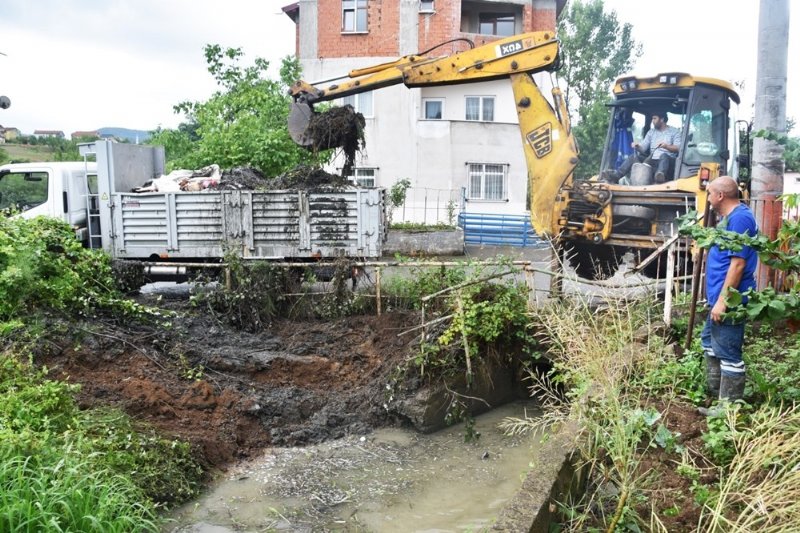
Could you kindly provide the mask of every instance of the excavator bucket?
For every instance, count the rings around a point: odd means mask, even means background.
[[[289,133],[294,142],[301,146],[308,147],[313,144],[313,140],[308,134],[308,128],[314,113],[313,109],[310,105],[303,101],[294,100],[291,105],[288,120],[288,127]]]

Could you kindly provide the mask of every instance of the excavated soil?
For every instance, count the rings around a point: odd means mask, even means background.
[[[341,189],[354,186],[347,179],[337,175],[328,173],[318,167],[301,165],[277,177],[266,178],[260,171],[251,167],[235,167],[222,173],[222,177],[217,188],[221,190],[258,190],[262,191],[271,190],[299,189],[303,190],[312,189]]]
[[[405,359],[408,336],[397,337],[397,333],[410,327],[419,317],[400,313],[351,317],[338,320],[296,322],[278,319],[268,330],[253,334],[232,330],[204,314],[183,309],[168,328],[98,319],[79,325],[67,325],[76,335],[51,343],[40,361],[50,369],[50,377],[81,384],[78,400],[82,407],[109,405],[119,407],[137,419],[148,422],[166,434],[192,442],[205,466],[223,468],[239,458],[251,456],[268,445],[299,445],[366,432],[375,427],[399,423],[384,408],[386,387],[395,368]]]

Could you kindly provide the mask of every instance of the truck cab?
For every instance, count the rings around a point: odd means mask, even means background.
[[[25,218],[33,218],[39,216],[61,219],[73,227],[81,241],[86,242],[88,238],[87,223],[89,183],[96,174],[96,164],[88,162],[46,162],[38,163],[11,164],[0,166],[0,211]]]

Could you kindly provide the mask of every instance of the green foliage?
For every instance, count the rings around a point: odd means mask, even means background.
[[[695,404],[699,404],[705,397],[705,373],[704,362],[701,352],[692,349],[680,358],[667,358],[640,379],[643,386],[655,394],[666,393],[675,394],[685,398]]]
[[[228,252],[225,256],[227,272],[218,286],[209,286],[215,279],[201,279],[199,285],[200,289],[192,297],[192,305],[205,305],[208,310],[220,319],[240,329],[255,332],[263,329],[283,309],[282,305],[287,302],[285,295],[293,282],[300,283],[292,271],[276,267],[264,261],[245,262],[237,253]]]
[[[576,176],[582,178],[591,176],[599,170],[602,154],[602,146],[607,130],[608,112],[605,107],[610,84],[619,76],[632,68],[635,60],[641,53],[641,47],[632,39],[632,25],[619,22],[615,11],[606,12],[602,0],[578,1],[568,3],[566,12],[562,14],[558,24],[558,34],[561,41],[560,55],[564,62],[561,74],[564,81],[565,97],[570,108],[574,125],[574,132],[581,151],[580,161],[575,172]]]
[[[154,502],[172,502],[185,500],[197,493],[201,471],[192,459],[187,444],[159,437],[150,430],[138,425],[122,413],[107,411],[80,411],[72,398],[77,386],[47,379],[47,372],[21,362],[13,355],[4,352],[0,360],[0,427],[0,531],[157,531]]]
[[[137,503],[142,495],[134,485],[127,479],[96,468],[92,463],[92,458],[83,456],[75,450],[65,450],[62,456],[25,456],[14,453],[8,446],[0,444],[0,514],[0,530],[8,533],[38,531],[62,531],[101,532],[158,531],[155,510],[152,505]]]
[[[736,454],[736,450],[734,444],[734,434],[733,425],[725,415],[725,411],[722,411],[720,416],[709,417],[707,421],[707,431],[703,433],[702,438],[706,450],[717,465],[727,465]],[[734,414],[734,421],[738,416]]]
[[[395,208],[403,205],[406,200],[407,190],[411,187],[411,183],[409,179],[405,178],[394,183],[390,189],[389,194],[389,202],[391,207]]]
[[[390,223],[395,209],[401,206],[405,203],[408,189],[411,187],[411,183],[409,179],[405,178],[394,183],[390,189],[388,194],[389,206],[389,212],[388,216]]]
[[[327,159],[328,153],[314,154],[296,145],[290,137],[287,128],[290,99],[287,92],[289,85],[299,77],[299,62],[294,58],[285,58],[282,63],[279,80],[267,79],[266,73],[270,64],[262,58],[256,58],[251,66],[242,66],[243,51],[239,48],[223,48],[218,45],[206,45],[205,52],[208,69],[220,88],[207,101],[183,102],[175,105],[175,113],[185,113],[189,121],[175,130],[157,130],[149,143],[164,145],[169,159],[169,168],[199,168],[215,162],[224,168],[239,166],[251,166],[258,169],[266,176],[276,176],[302,163],[318,163]]]
[[[761,138],[775,142],[783,146],[784,150],[783,154],[785,165],[785,171],[800,171],[800,138],[796,137],[789,137],[781,133],[769,130],[759,130],[753,134],[754,137]],[[791,127],[787,127],[787,131],[791,131]]]
[[[766,325],[754,328],[748,336],[749,341],[745,343],[743,357],[746,363],[749,380],[752,386],[751,401],[766,402],[773,405],[800,403],[800,335],[786,335],[777,325]]]
[[[392,223],[389,229],[404,231],[423,232],[446,231],[450,231],[455,230],[455,226],[448,224],[430,224],[411,222],[401,222],[397,223]]]
[[[89,411],[81,417],[81,447],[87,447],[95,454],[101,467],[121,476],[130,476],[131,480],[150,500],[160,503],[168,503],[184,501],[196,495],[199,489],[203,470],[192,457],[191,448],[188,443],[161,437],[151,429],[136,423],[120,411],[102,409]]]
[[[10,159],[7,152],[1,147],[0,148],[0,164],[2,164],[6,163]]]
[[[761,263],[784,272],[786,291],[780,293],[770,286],[760,291],[750,291],[740,295],[735,289],[728,294],[727,303],[730,310],[728,315],[738,319],[775,321],[785,318],[800,319],[800,231],[800,221],[785,220],[778,232],[777,238],[773,240],[762,234],[753,237],[722,229],[702,227],[693,222],[697,219],[690,214],[681,218],[682,222],[680,232],[693,238],[701,248],[709,248],[715,245],[724,250],[740,251],[744,246],[750,246],[757,252]],[[798,201],[798,195],[783,195],[783,201],[791,206]],[[742,306],[743,296],[748,298],[748,306]]]
[[[131,316],[160,315],[158,311],[149,310],[132,301],[122,298],[116,288],[109,257],[101,252],[83,248],[69,225],[62,221],[44,217],[38,217],[34,219],[0,218],[0,322],[22,317],[44,310],[58,310],[90,316],[99,308],[109,308]]]

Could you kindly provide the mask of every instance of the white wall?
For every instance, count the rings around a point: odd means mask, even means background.
[[[357,161],[357,166],[377,168],[376,185],[389,188],[400,179],[407,178],[415,189],[447,190],[456,191],[468,185],[467,162],[497,163],[508,165],[508,201],[468,201],[465,208],[471,212],[524,214],[526,210],[527,171],[511,86],[505,79],[487,82],[415,89],[409,89],[402,85],[373,91],[374,118],[366,118],[366,148]],[[353,69],[377,64],[394,58],[343,58],[337,59],[303,60],[304,78],[310,82],[342,75]],[[465,121],[466,96],[495,96],[495,122]],[[443,120],[423,120],[422,97],[445,98]],[[328,170],[334,171],[343,164],[339,157]],[[324,88],[332,82],[319,85]]]

